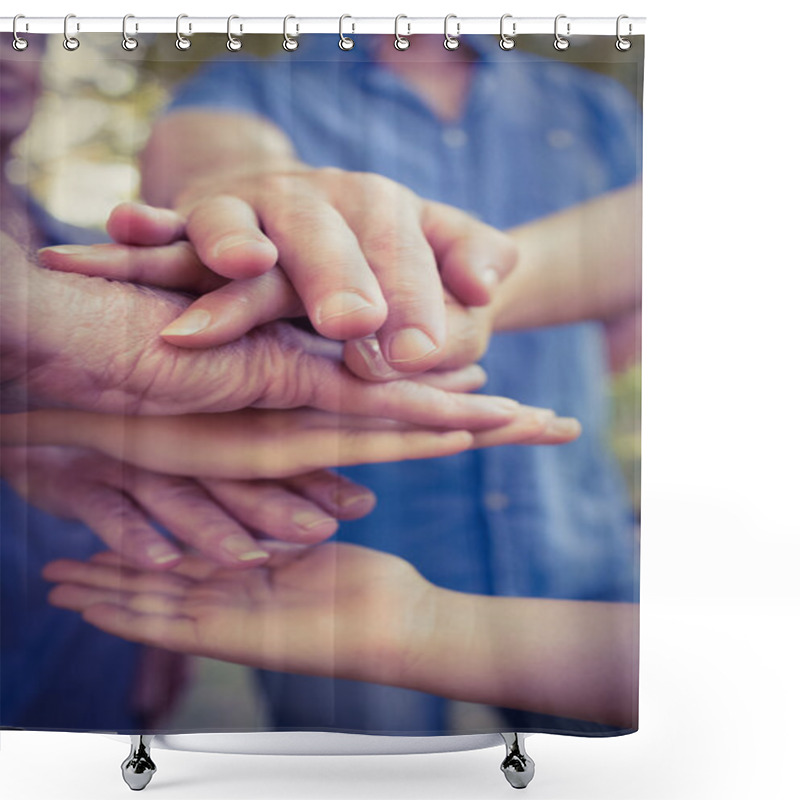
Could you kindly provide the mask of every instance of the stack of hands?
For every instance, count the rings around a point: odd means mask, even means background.
[[[332,536],[339,520],[367,515],[376,501],[370,491],[326,470],[338,466],[450,455],[471,448],[507,444],[561,444],[579,435],[578,422],[504,398],[471,393],[486,381],[477,360],[489,341],[496,288],[514,267],[516,251],[509,237],[453,208],[421,200],[401,186],[377,176],[325,169],[235,181],[236,195],[197,186],[172,210],[130,203],[115,208],[106,227],[115,244],[52,247],[39,251],[39,264],[53,271],[28,276],[29,308],[24,347],[27,357],[17,393],[47,410],[3,415],[4,473],[28,500],[61,516],[79,518],[129,562],[151,569],[172,569],[181,562],[181,542],[222,566],[258,566]],[[157,531],[155,521],[179,540],[173,543]]]
[[[111,549],[84,563],[64,559],[47,565],[43,576],[56,584],[49,602],[81,612],[96,627],[134,641],[266,668],[388,683],[470,700],[616,722],[633,674],[610,657],[604,635],[547,638],[556,631],[635,630],[629,608],[459,594],[430,585],[411,564],[384,552],[326,541],[341,521],[366,516],[377,501],[369,490],[327,470],[337,466],[452,455],[478,446],[564,444],[580,435],[579,422],[505,398],[473,394],[487,378],[476,362],[486,347],[516,255],[510,238],[455,209],[421,200],[405,189],[377,176],[320,170],[275,177],[238,178],[231,186],[188,195],[172,210],[128,203],[114,210],[107,225],[114,244],[52,247],[39,252],[40,266],[15,283],[12,275],[3,344],[9,354],[4,402],[20,409],[2,417],[4,475],[33,505],[87,523]],[[531,601],[537,603],[538,633],[521,643],[515,626]],[[516,656],[498,678],[491,639]],[[576,655],[588,667],[565,681],[561,665]],[[26,320],[12,318],[24,306]]]

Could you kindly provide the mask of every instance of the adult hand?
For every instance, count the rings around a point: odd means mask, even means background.
[[[551,411],[520,406],[512,423],[475,433],[465,430],[441,431],[385,420],[307,410],[275,411],[246,410],[214,415],[201,414],[176,416],[124,416],[64,410],[51,410],[4,416],[1,441],[6,444],[81,446],[90,447],[129,464],[171,475],[239,479],[284,478],[323,468],[444,456],[472,448],[509,444],[561,444],[574,440],[581,431],[576,420],[555,417]]]
[[[171,569],[181,562],[184,551],[157,530],[156,523],[171,533],[177,541],[195,549],[217,564],[230,567],[254,566],[322,541],[335,533],[338,520],[360,518],[372,510],[376,499],[368,489],[323,469],[289,479],[246,481],[176,477],[148,471],[81,447],[3,447],[0,451],[1,475],[26,501],[58,517],[81,521],[131,564],[157,570]]]
[[[254,406],[264,408],[294,408],[303,406],[396,419],[422,425],[477,430],[511,421],[518,405],[507,399],[449,391],[416,381],[402,380],[389,385],[374,385],[358,379],[341,364],[341,347],[281,321],[262,326],[231,344],[201,351],[172,347],[157,334],[191,302],[184,294],[30,267],[19,248],[10,248],[10,259],[4,259],[3,326],[3,397],[6,410],[46,406],[64,406],[119,413],[164,414],[223,411]]]
[[[203,264],[193,246],[180,238],[185,231],[181,217],[174,211],[125,202],[113,211],[108,222],[109,233],[118,240],[117,244],[86,246],[61,246],[42,249],[39,254],[40,263],[49,268],[170,289],[176,289],[201,295],[188,309],[161,332],[162,338],[174,345],[189,348],[209,348],[233,342],[254,328],[272,321],[306,316],[303,302],[280,266],[255,277],[228,281]],[[446,335],[435,370],[452,370],[471,364],[483,355],[492,331],[493,311],[492,306],[466,306],[445,290]],[[394,369],[383,355],[378,336],[371,335],[346,342],[343,353],[345,362],[356,375],[368,380],[386,380],[404,377],[408,374]]]
[[[488,304],[495,286],[516,264],[516,247],[508,236],[457,209],[421,199],[399,184],[377,175],[324,169],[225,175],[194,183],[177,203],[179,223],[152,219],[151,224],[160,232],[175,234],[179,229],[195,245],[201,261],[218,274],[232,278],[254,278],[272,268],[279,261],[313,325],[325,337],[346,340],[376,333],[386,360],[400,372],[427,371],[441,361],[446,331],[442,286],[465,306]],[[110,221],[110,233],[119,241],[135,244],[163,244],[140,219],[128,220],[129,206]]]

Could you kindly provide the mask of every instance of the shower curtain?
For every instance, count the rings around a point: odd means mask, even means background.
[[[121,48],[118,35],[28,36],[24,50],[2,40],[2,492],[0,646],[0,728],[114,732],[321,731],[413,736],[512,730],[600,736],[628,733],[637,728],[640,214],[643,39],[619,50],[611,37],[572,37],[562,50],[550,36],[518,36],[504,49],[495,36],[383,36],[242,36],[234,25],[229,35],[146,35]]]

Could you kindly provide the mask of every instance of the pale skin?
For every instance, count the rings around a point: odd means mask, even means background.
[[[479,596],[442,589],[425,580],[408,562],[388,554],[344,543],[329,543],[308,549],[295,560],[272,569],[256,568],[242,573],[223,569],[201,557],[191,555],[169,575],[132,569],[113,554],[98,554],[87,563],[65,560],[49,563],[42,574],[57,585],[49,595],[50,603],[80,612],[87,622],[115,635],[171,650],[231,661],[258,668],[367,681],[419,690],[455,699],[521,709],[629,728],[637,726],[638,607],[634,604]]]
[[[520,406],[513,422],[484,431],[427,429],[391,421],[305,410],[261,411],[251,409],[227,413],[169,416],[128,416],[64,410],[52,410],[4,415],[0,439],[3,445],[51,445],[88,447],[135,466],[172,475],[247,480],[290,477],[327,467],[448,456],[471,448],[510,444],[565,444],[580,435],[580,424],[574,419],[557,417],[549,410]]]

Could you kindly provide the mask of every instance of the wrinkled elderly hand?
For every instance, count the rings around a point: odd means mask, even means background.
[[[329,471],[319,470],[283,480],[251,480],[197,479],[164,475],[127,464],[94,451],[77,447],[0,447],[0,474],[26,501],[58,517],[81,521],[131,564],[157,570],[172,569],[182,561],[184,551],[159,532],[157,523],[174,536],[177,541],[195,549],[213,562],[226,567],[248,567],[274,561],[332,536],[338,527],[337,520],[361,518],[374,508],[375,498],[369,490]]]
[[[479,430],[506,423],[514,417],[518,405],[509,400],[446,390],[407,379],[380,386],[357,379],[341,362],[341,345],[310,335],[285,322],[269,323],[228,345],[200,351],[173,347],[158,334],[191,303],[185,294],[30,267],[24,254],[3,236],[4,271],[2,304],[3,410],[63,406],[108,412],[154,414],[224,411],[248,407],[275,408],[313,407],[318,409],[390,418],[418,424]]]
[[[193,245],[181,238],[187,232],[182,219],[176,212],[133,203],[124,203],[113,210],[108,222],[109,233],[118,240],[117,244],[44,248],[39,254],[40,263],[52,269],[131,282],[166,289],[176,289],[200,296],[188,309],[161,332],[166,341],[177,346],[189,348],[209,348],[233,342],[256,327],[272,321],[306,316],[306,307],[281,266],[251,278],[228,280],[205,265]],[[446,333],[433,368],[440,371],[458,369],[473,363],[483,354],[492,331],[494,310],[488,304],[464,305],[449,291],[443,290]],[[367,380],[388,380],[406,377],[407,373],[394,368],[382,353],[380,336],[371,335],[347,341],[342,352],[345,362],[355,374]],[[419,288],[427,295],[441,290],[440,283]]]

